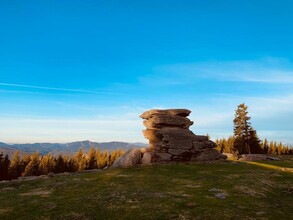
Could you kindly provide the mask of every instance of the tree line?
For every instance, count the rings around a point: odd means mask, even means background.
[[[46,175],[50,173],[74,172],[93,169],[102,169],[108,167],[112,165],[116,159],[123,155],[123,150],[121,149],[115,150],[109,153],[108,151],[101,151],[99,146],[96,150],[93,145],[87,154],[83,152],[83,150],[81,147],[78,151],[74,156],[70,157],[66,155],[59,155],[56,157],[52,156],[50,153],[46,155],[42,155],[38,152],[21,156],[19,151],[15,152],[11,160],[8,155],[4,156],[3,153],[0,153],[0,180],[9,180],[16,179],[22,176],[33,176]]]
[[[260,142],[259,136],[258,138],[257,132],[252,126],[250,121],[251,117],[248,116],[248,107],[243,103],[238,105],[235,113],[235,117],[233,121],[234,125],[234,135],[229,137],[228,139],[224,138],[216,140],[217,149],[223,153],[231,153],[236,155],[243,154],[267,154],[278,155],[293,154],[293,149],[281,143],[277,143],[273,141],[268,142],[267,138]]]
[[[279,155],[293,155],[293,149],[286,145],[282,144],[282,142],[277,143],[276,141],[268,141],[267,139],[263,139],[265,140],[261,141],[259,147],[256,147],[256,148],[252,146],[252,152],[250,153],[260,154]],[[222,153],[228,153],[237,154],[238,152],[236,147],[235,149],[235,137],[233,136],[228,137],[230,138],[226,138],[216,139],[215,142],[217,146],[216,149]]]

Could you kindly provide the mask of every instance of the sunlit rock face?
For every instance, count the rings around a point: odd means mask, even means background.
[[[188,161],[192,160],[201,161],[207,161],[221,159],[226,157],[213,148],[216,147],[215,143],[209,140],[207,136],[202,136],[196,135],[188,128],[194,123],[187,118],[192,111],[185,109],[174,109],[160,110],[155,109],[144,112],[140,117],[144,119],[144,124],[147,129],[143,131],[145,138],[149,140],[149,147],[145,150],[152,153],[152,162]]]

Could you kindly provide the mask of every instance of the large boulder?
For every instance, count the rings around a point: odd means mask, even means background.
[[[270,160],[270,157],[264,154],[242,154],[241,156],[240,154],[238,160],[241,161],[255,161]]]
[[[159,162],[182,161],[188,161],[193,160],[200,161],[224,159],[227,157],[214,149],[216,147],[215,143],[209,140],[207,136],[196,135],[188,128],[194,123],[187,118],[191,112],[189,109],[173,109],[161,110],[155,109],[144,112],[140,117],[144,119],[144,124],[147,129],[143,133],[145,138],[149,140],[149,146],[148,151],[153,153],[152,162]]]
[[[140,149],[132,148],[134,149],[129,149],[124,155],[119,158],[113,163],[112,167],[129,167],[134,166],[140,163],[141,159],[141,153]]]

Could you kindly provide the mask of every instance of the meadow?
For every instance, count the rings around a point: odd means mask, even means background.
[[[187,163],[152,165],[127,168],[115,168],[93,172],[67,173],[50,177],[45,177],[34,180],[4,182],[0,182],[0,219],[142,219],[293,219],[293,156],[284,156],[281,161],[237,162],[229,161],[202,163],[191,162]]]

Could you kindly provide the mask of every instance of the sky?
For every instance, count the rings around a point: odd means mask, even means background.
[[[81,140],[106,141],[146,142],[141,132],[144,128],[142,121],[139,117],[144,111],[155,108],[186,108],[192,111],[189,118],[195,122],[191,129],[196,134],[209,134],[212,139],[227,137],[233,133],[233,121],[235,110],[239,104],[243,102],[247,105],[252,124],[261,139],[265,138],[293,144],[293,2],[289,0],[272,1],[268,0],[180,0],[151,0],[143,1],[83,0],[17,1],[0,0],[0,142],[13,143],[55,142],[62,143]]]

